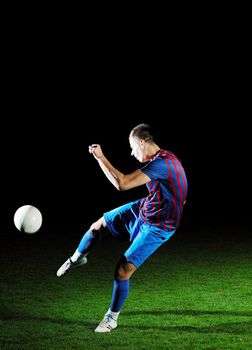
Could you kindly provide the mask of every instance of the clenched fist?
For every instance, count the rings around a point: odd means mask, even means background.
[[[93,156],[97,159],[101,158],[103,155],[102,149],[101,148],[99,144],[93,144],[89,146],[89,153],[93,154]]]

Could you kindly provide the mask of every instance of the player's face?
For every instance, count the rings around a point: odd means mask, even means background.
[[[146,161],[145,157],[146,158],[144,150],[145,150],[144,145],[144,144],[143,140],[141,140],[135,137],[130,137],[129,139],[131,150],[131,155],[135,157],[138,161],[142,163]]]

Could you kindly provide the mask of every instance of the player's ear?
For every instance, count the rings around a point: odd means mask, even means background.
[[[142,148],[143,150],[145,143],[144,139],[140,139],[139,143],[141,148]]]

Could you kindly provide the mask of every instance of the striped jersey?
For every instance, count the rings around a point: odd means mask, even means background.
[[[141,221],[151,225],[155,225],[161,229],[168,231],[172,231],[178,228],[187,194],[187,188],[188,186],[185,171],[180,161],[172,152],[162,149],[160,149],[154,157],[140,169],[144,173],[152,180],[146,184],[148,189],[149,195],[141,200],[139,217]]]

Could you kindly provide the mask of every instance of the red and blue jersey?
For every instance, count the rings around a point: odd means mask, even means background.
[[[154,225],[165,231],[171,231],[176,230],[179,224],[187,194],[187,188],[188,186],[185,171],[180,161],[172,152],[160,149],[156,155],[145,165],[140,170],[146,174],[151,180],[146,185],[150,194],[141,200],[139,217],[141,221],[150,225]]]

